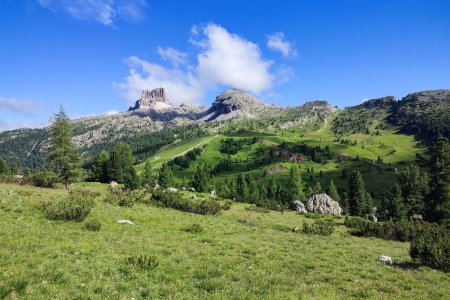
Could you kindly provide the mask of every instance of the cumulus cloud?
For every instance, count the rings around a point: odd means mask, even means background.
[[[183,52],[181,52],[175,49],[170,47],[166,48],[159,47],[158,46],[157,51],[161,58],[169,61],[175,66],[182,65],[180,64],[185,64],[187,61],[187,54]]]
[[[83,20],[95,21],[108,26],[113,25],[115,21],[120,20],[138,21],[138,20],[142,19],[143,10],[146,6],[146,0],[36,0],[43,7],[57,13],[62,12],[66,13],[75,18]]]
[[[0,97],[0,110],[25,114],[29,114],[33,112],[33,111],[36,107],[36,103],[35,102],[26,100],[20,101],[14,98],[6,98]]]
[[[278,32],[271,35],[267,36],[267,47],[270,49],[277,51],[281,53],[283,57],[287,58],[288,57],[293,57],[297,56],[297,52],[294,46],[290,42],[286,41],[284,34],[282,32]]]
[[[189,63],[187,54],[171,48],[158,48],[157,52],[163,59],[171,62],[172,66],[168,67],[163,65],[147,61],[135,56],[128,57],[126,61],[130,68],[129,75],[124,78],[124,82],[114,83],[116,87],[124,93],[126,100],[130,103],[140,98],[143,89],[152,89],[160,87],[164,87],[171,101],[177,104],[187,100],[199,102],[209,90],[221,86],[241,88],[257,94],[270,91],[275,85],[288,80],[292,75],[292,69],[285,66],[276,66],[275,62],[264,58],[258,45],[236,34],[231,33],[221,26],[214,24],[209,24],[205,26],[196,26],[191,28],[191,37],[189,41],[194,47],[196,61]]]

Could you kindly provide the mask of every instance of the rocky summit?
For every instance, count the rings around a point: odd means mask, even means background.
[[[169,100],[166,96],[164,88],[158,88],[151,90],[143,90],[142,94],[140,99],[136,101],[134,106],[129,108],[129,111],[144,109],[153,109],[158,110],[165,109],[173,107]]]

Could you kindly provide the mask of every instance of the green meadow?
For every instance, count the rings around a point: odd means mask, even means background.
[[[372,238],[353,237],[343,223],[343,218],[334,219],[335,231],[331,236],[306,235],[292,232],[292,228],[314,220],[289,211],[264,213],[246,210],[249,204],[233,203],[230,210],[211,216],[198,215],[144,204],[136,204],[132,207],[115,206],[97,198],[95,207],[83,222],[46,220],[41,208],[42,202],[59,199],[68,193],[63,190],[0,184],[0,298],[11,299],[199,299],[311,299],[387,298],[446,299],[450,293],[450,274],[415,265],[409,260],[409,244]],[[157,259],[158,265],[150,269],[144,269],[130,264],[127,258],[139,255],[150,255]],[[95,219],[101,223],[101,230],[94,232],[86,230],[83,224]],[[392,256],[396,264],[390,267],[377,260],[380,255]],[[203,228],[203,232],[187,232],[185,228],[197,223]],[[120,219],[130,219],[135,225],[117,224]]]

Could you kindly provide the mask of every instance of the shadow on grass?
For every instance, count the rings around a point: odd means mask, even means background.
[[[408,270],[415,270],[419,268],[420,266],[420,264],[413,261],[404,261],[400,262],[394,262],[393,266],[397,268]]]

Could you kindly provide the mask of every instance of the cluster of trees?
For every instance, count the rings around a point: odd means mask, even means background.
[[[183,169],[185,169],[189,168],[191,162],[196,160],[197,158],[201,153],[203,149],[204,148],[197,147],[189,151],[184,155],[180,156],[178,156],[169,161],[168,164],[172,166],[173,165],[177,165]]]
[[[240,139],[228,138],[220,140],[219,151],[222,153],[230,155],[234,155],[235,154],[239,151],[243,149],[245,145],[250,145],[256,143],[257,139],[256,137],[250,140],[246,139]]]
[[[20,170],[19,165],[16,163],[15,162],[10,165],[8,163],[4,157],[0,156],[0,175],[19,175],[21,171]],[[30,173],[30,169],[26,167],[23,172],[28,174]]]
[[[306,156],[311,160],[317,163],[321,163],[326,161],[327,159],[331,159],[333,155],[332,151],[331,151],[329,146],[327,144],[324,148],[319,145],[314,147],[309,146],[305,143],[301,143],[294,148],[295,151],[300,153]]]

